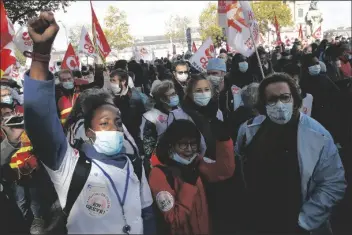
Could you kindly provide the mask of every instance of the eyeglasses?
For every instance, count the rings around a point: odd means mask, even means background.
[[[290,93],[285,93],[278,96],[271,96],[267,101],[267,105],[272,106],[274,106],[279,100],[283,103],[287,103],[291,102],[292,96],[292,94]]]
[[[179,142],[178,144],[177,142],[178,147],[182,150],[186,150],[188,147],[189,146],[190,146],[192,150],[197,150],[198,148],[198,144],[193,142],[191,144],[190,142],[186,143]]]
[[[177,71],[177,74],[181,75],[184,74],[188,74],[188,71]]]

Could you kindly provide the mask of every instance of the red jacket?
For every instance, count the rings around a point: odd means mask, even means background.
[[[211,234],[207,200],[202,181],[199,177],[195,186],[184,182],[180,177],[174,176],[174,190],[172,189],[167,180],[166,176],[161,169],[156,167],[151,170],[149,178],[150,187],[156,204],[164,206],[163,210],[160,210],[166,222],[169,226],[171,231],[167,234],[175,235],[173,234]],[[235,167],[233,144],[232,140],[221,142],[217,141],[216,146],[216,162],[205,161],[200,155],[196,161],[200,161],[199,170],[202,178],[210,182],[215,182],[224,180],[229,178],[233,175]]]
[[[77,99],[79,95],[79,93],[74,93],[73,96],[63,96],[60,98],[59,99],[57,104],[59,112],[60,112],[60,120],[63,126],[65,122],[71,111],[73,106]]]

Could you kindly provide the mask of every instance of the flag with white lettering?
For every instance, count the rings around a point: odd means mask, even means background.
[[[199,48],[196,52],[189,60],[192,66],[200,72],[206,72],[208,61],[210,59],[214,57],[215,57],[215,48],[213,43],[210,37],[199,47]]]
[[[250,35],[250,29],[253,37],[254,43],[258,44],[260,36],[259,35],[259,27],[254,17],[254,14],[248,1],[234,1],[233,3],[226,6],[227,13],[228,33],[228,45],[234,50],[242,54],[247,57],[251,56],[255,51],[254,45]]]

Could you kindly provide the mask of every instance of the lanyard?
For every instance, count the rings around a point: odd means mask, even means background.
[[[126,179],[123,196],[122,201],[120,195],[121,194],[119,194],[115,185],[109,174],[99,165],[93,160],[92,161],[103,173],[110,182],[111,185],[116,195],[120,205],[122,209],[123,218],[125,223],[125,225],[122,230],[124,233],[129,234],[129,233],[131,229],[130,225],[127,224],[127,220],[125,215],[124,206],[128,189],[130,174],[130,168],[128,160],[127,159],[126,165],[127,163],[127,174]]]

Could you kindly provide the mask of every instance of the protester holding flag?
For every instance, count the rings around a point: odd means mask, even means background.
[[[254,81],[257,82],[259,82],[263,80],[264,79],[261,72],[260,67],[262,67],[264,74],[265,77],[274,72],[271,61],[269,60],[269,56],[268,54],[263,47],[259,47],[257,48],[260,61],[259,63],[257,56],[254,53],[250,58],[250,65],[249,70],[250,68],[250,73],[252,73]]]

